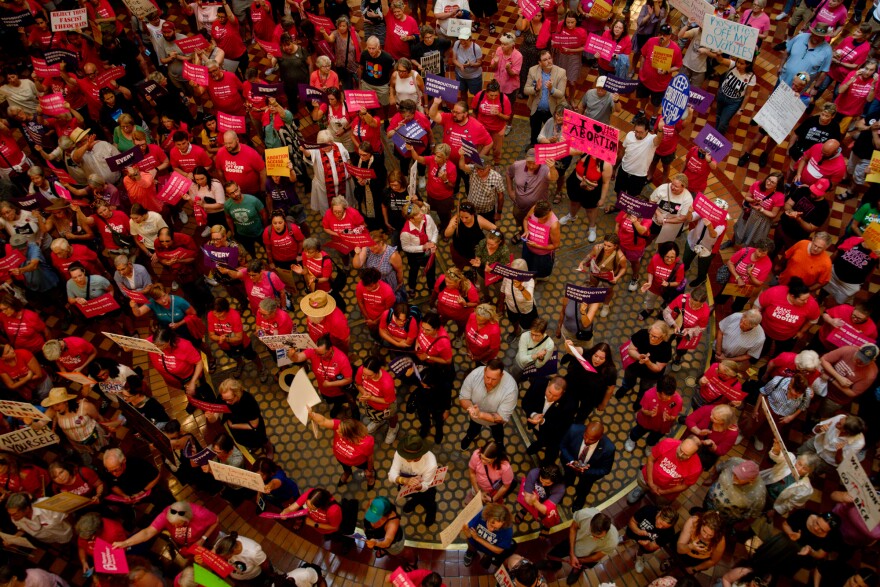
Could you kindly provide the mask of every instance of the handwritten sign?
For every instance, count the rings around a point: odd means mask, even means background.
[[[837,471],[842,483],[853,500],[855,506],[866,525],[870,529],[876,528],[880,522],[880,497],[854,453],[844,457],[842,461],[837,467]]]
[[[699,193],[694,200],[693,205],[693,209],[703,218],[709,220],[713,226],[717,226],[726,222],[728,215],[727,211],[717,206],[714,202],[710,200],[703,194]]]
[[[87,29],[89,26],[87,12],[87,8],[79,8],[81,9],[54,11],[50,12],[51,30],[54,32],[59,32],[71,30]]]
[[[65,99],[63,95],[59,93],[52,93],[39,97],[39,104],[43,114],[54,117],[67,113],[68,113],[68,109],[65,105]]]
[[[606,76],[605,89],[610,92],[622,95],[634,92],[638,86],[638,80],[631,80],[620,78],[613,76]]]
[[[256,492],[263,492],[265,489],[265,485],[259,473],[254,472],[224,464],[216,461],[210,461],[209,464],[213,477],[218,481],[250,489]]]
[[[797,94],[783,81],[779,79],[779,84],[754,117],[754,121],[766,131],[775,142],[780,143],[784,142],[806,109],[806,105],[801,101]]]
[[[291,333],[291,334],[260,336],[259,340],[265,344],[271,350],[276,350],[292,348],[300,349],[311,348],[316,348],[314,343],[309,335],[305,333]]]
[[[569,283],[565,287],[565,297],[580,303],[600,303],[605,301],[609,292],[609,288],[592,288],[580,286]]]
[[[459,535],[463,526],[472,520],[483,509],[482,492],[478,492],[471,501],[464,507],[450,524],[440,532],[441,543],[444,549],[448,547]]]
[[[714,6],[703,0],[670,0],[670,4],[688,17],[691,22],[699,24],[704,22],[706,14],[714,14]]]
[[[345,90],[344,94],[346,105],[350,111],[359,111],[362,107],[368,110],[381,108],[376,92],[372,90]]]
[[[593,4],[589,12],[589,17],[598,20],[606,20],[612,15],[612,4],[603,0],[594,0]]]
[[[619,131],[615,127],[601,123],[571,110],[565,109],[564,114],[562,134],[568,139],[571,148],[591,155],[613,165],[616,163],[619,144]]]
[[[509,573],[505,565],[501,564],[494,574],[497,583],[499,587],[516,587],[516,586]]]
[[[289,389],[287,401],[297,419],[304,425],[308,425],[308,412],[310,408],[321,403],[321,399],[307,375],[305,369],[300,368],[294,377]]]
[[[450,103],[454,103],[458,101],[459,89],[459,83],[455,80],[444,77],[430,73],[425,73],[425,91],[426,95],[434,97],[439,97],[445,101]]]
[[[34,503],[34,507],[51,511],[67,514],[94,503],[90,498],[68,492],[61,492],[54,496]]]
[[[428,488],[438,486],[444,482],[447,474],[448,468],[447,466],[436,468],[434,476]],[[396,498],[399,500],[408,496],[422,491],[421,484],[414,487],[407,486],[400,490]]]
[[[694,143],[700,148],[706,151],[717,161],[722,161],[726,159],[732,148],[731,142],[725,138],[723,134],[707,123],[697,136]]]
[[[537,0],[519,0],[518,5],[521,14],[524,19],[530,22],[540,10]]]
[[[376,171],[372,168],[367,168],[359,167],[348,162],[346,162],[345,167],[349,174],[357,179],[371,180],[376,178]]]
[[[115,574],[128,574],[129,568],[124,549],[120,548],[114,548],[112,544],[98,537],[95,540],[93,556],[95,565],[95,569],[98,573]]]
[[[639,198],[625,193],[620,193],[615,207],[640,218],[648,218],[652,217],[657,207],[657,204],[648,202]]]
[[[588,53],[592,53],[597,55],[601,58],[609,61],[613,58],[615,49],[615,44],[611,41],[595,34],[590,33],[587,38],[584,50]]]
[[[674,50],[670,47],[665,47],[655,46],[652,51],[651,64],[655,69],[666,72],[671,68],[674,57]]]
[[[298,84],[298,93],[300,100],[309,103],[316,101],[322,103],[328,103],[327,95],[322,89],[306,84]]]
[[[242,134],[246,132],[245,117],[243,116],[232,115],[220,112],[217,112],[217,127],[220,132],[231,131]]]
[[[555,161],[563,159],[570,155],[570,148],[568,144],[563,142],[558,143],[538,144],[535,145],[535,162],[540,165],[548,161]]]
[[[24,420],[49,420],[51,419],[47,416],[35,406],[29,403],[9,400],[0,400],[0,413],[9,417]]]
[[[169,204],[173,205],[180,201],[181,197],[188,192],[193,183],[190,179],[178,172],[174,171],[169,177],[165,183],[162,189],[158,194],[158,199]]]
[[[157,346],[150,341],[134,337],[132,337],[106,332],[102,332],[103,335],[110,339],[125,350],[139,350],[149,353],[164,354]]]
[[[266,174],[269,176],[275,176],[288,177],[290,174],[290,155],[288,146],[266,149],[265,152]]]
[[[469,36],[472,32],[472,20],[451,18],[446,20],[447,25],[446,30],[446,35],[456,40],[462,31],[466,31]]]
[[[189,54],[206,49],[207,49],[209,45],[207,39],[198,33],[197,35],[193,35],[180,39],[175,40],[175,43],[183,54]]]
[[[705,91],[698,87],[691,86],[689,91],[688,102],[688,106],[692,107],[694,111],[703,114],[707,114],[714,99],[714,95]]]
[[[2,449],[20,454],[55,444],[60,442],[60,438],[54,433],[50,427],[42,428],[38,429],[27,427],[0,436],[0,446]]]
[[[677,74],[671,81],[667,87],[661,105],[661,110],[665,124],[670,125],[674,125],[683,118],[687,108],[690,87],[690,83],[687,77],[682,74]],[[656,56],[656,48],[654,53]]]
[[[17,535],[7,534],[3,532],[0,532],[0,540],[7,545],[33,549],[37,548],[26,537]]]
[[[828,343],[836,347],[849,346],[856,346],[860,347],[866,344],[874,344],[874,341],[869,338],[849,324],[844,323],[842,326],[832,329],[827,338]]]
[[[753,61],[760,31],[754,27],[740,24],[734,21],[717,17],[712,14],[708,13],[704,16],[701,39],[701,47],[721,52],[735,58],[740,58],[750,62]]]
[[[196,65],[184,60],[183,65],[182,75],[184,79],[193,83],[197,86],[206,87],[209,85],[209,74],[207,66]]]
[[[136,18],[143,20],[150,14],[156,11],[156,7],[148,0],[122,0]]]
[[[135,146],[121,154],[105,158],[106,163],[111,170],[115,172],[119,172],[138,163],[143,160],[144,154],[142,150],[139,146]]]

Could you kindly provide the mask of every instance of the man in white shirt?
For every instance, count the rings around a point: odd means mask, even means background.
[[[462,385],[459,396],[459,405],[469,413],[470,424],[461,442],[460,450],[465,451],[485,426],[490,428],[494,440],[500,445],[504,445],[504,425],[509,419],[516,405],[518,397],[518,390],[516,382],[510,374],[504,371],[503,362],[497,358],[488,362],[486,366],[476,368],[467,376]]]
[[[712,361],[714,362],[726,359],[739,362],[745,365],[760,358],[766,336],[761,326],[762,315],[758,310],[751,309],[747,311],[733,314],[720,321],[715,341],[715,346]]]
[[[32,502],[31,497],[25,493],[15,493],[7,499],[6,510],[11,520],[18,530],[15,536],[22,536],[26,535],[47,544],[68,544],[73,536],[73,529],[65,514],[33,506],[47,498],[42,498]]]
[[[431,486],[437,470],[437,463],[435,455],[430,450],[431,444],[429,440],[422,438],[416,432],[411,432],[399,442],[388,475],[388,480],[399,487],[403,491],[411,488],[414,492],[405,497],[406,501],[402,512],[409,513],[414,511],[417,505],[422,505],[425,510],[425,524],[428,528],[435,524],[437,507],[436,502],[437,488]]]
[[[634,196],[639,196],[648,181],[648,171],[655,152],[661,142],[663,125],[662,120],[658,125],[658,134],[650,134],[648,130],[648,122],[645,117],[636,115],[633,130],[628,133],[621,144],[618,157],[619,167],[615,184],[615,190],[618,194],[625,193]]]
[[[815,436],[804,443],[798,450],[799,454],[814,452],[820,457],[821,461],[816,470],[817,475],[825,475],[833,470],[845,459],[858,454],[865,448],[865,421],[857,416],[845,414],[840,414],[826,420],[822,421],[813,428]]]

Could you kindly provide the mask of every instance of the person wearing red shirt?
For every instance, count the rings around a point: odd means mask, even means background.
[[[122,22],[118,20],[115,12],[108,0],[87,0],[84,4],[87,10],[88,20],[97,23],[103,34],[110,35],[110,30],[114,31],[116,36],[122,35],[124,30]]]
[[[773,354],[767,352],[774,343],[778,353],[791,350],[800,338],[820,317],[821,311],[817,302],[811,295],[807,287],[799,277],[792,277],[788,284],[771,287],[760,294],[753,307],[762,313],[762,326],[767,338],[763,354]]]
[[[736,423],[736,414],[730,406],[722,404],[723,405],[706,405],[697,409],[686,417],[685,424],[690,432],[701,439],[702,445],[698,453],[704,472],[712,469],[720,457],[728,453],[736,443],[739,429]]]
[[[233,376],[240,380],[245,366],[245,360],[255,362],[261,382],[268,383],[269,373],[258,354],[252,348],[250,339],[244,331],[240,313],[236,310],[230,308],[228,298],[221,298],[214,299],[213,310],[207,314],[207,328],[209,338],[213,341],[231,358],[236,362],[237,368]]]
[[[0,328],[8,341],[15,349],[25,349],[33,353],[41,353],[42,346],[50,336],[50,332],[47,326],[36,312],[25,308],[23,303],[17,298],[8,294],[0,298]]]
[[[732,312],[741,312],[755,293],[771,275],[772,269],[772,261],[769,255],[774,249],[773,241],[768,238],[755,239],[752,247],[745,247],[735,253],[726,263],[731,277],[721,294],[715,297],[716,307],[720,308],[726,305],[729,300],[733,297]]]
[[[416,359],[422,370],[416,386],[407,401],[407,409],[410,413],[414,407],[419,419],[421,437],[426,438],[429,434],[433,423],[435,431],[434,440],[436,444],[440,444],[444,436],[444,421],[448,417],[451,404],[454,369],[451,365],[453,358],[452,344],[437,312],[429,311],[422,317],[416,342]]]
[[[690,294],[682,293],[670,302],[663,310],[663,318],[666,323],[675,329],[679,338],[672,364],[673,371],[680,371],[682,360],[688,350],[697,349],[703,333],[708,326],[710,316],[712,309],[706,302],[707,298],[706,290],[702,288],[696,288]]]
[[[417,106],[415,101],[407,99],[402,101],[398,104],[398,111],[390,119],[386,135],[388,139],[392,138],[399,129],[413,120],[426,132],[419,144],[414,145],[414,149],[419,155],[423,154],[430,144],[432,138],[431,127],[431,120],[423,113],[416,110]],[[401,162],[401,173],[407,174],[412,161],[412,157],[408,149],[403,152],[396,146],[393,150],[395,157]]]
[[[480,304],[469,317],[465,329],[465,339],[468,352],[475,362],[485,363],[497,357],[500,350],[501,340],[501,333],[495,308],[490,304]]]
[[[664,23],[659,28],[658,36],[650,38],[640,50],[640,56],[642,61],[638,76],[639,82],[636,92],[640,108],[649,113],[649,106],[660,107],[665,90],[682,65],[682,57],[681,50],[677,43],[670,42],[672,30],[670,25]],[[654,50],[659,47],[673,50],[671,65],[667,68],[661,69],[654,66],[653,59]],[[642,108],[643,101],[649,97],[649,104]]]
[[[92,344],[80,337],[66,337],[62,339],[48,340],[42,347],[43,356],[49,361],[54,362],[59,371],[82,371],[97,355],[97,350]]]
[[[246,116],[246,109],[244,99],[242,82],[232,72],[224,71],[214,60],[210,60],[207,65],[209,74],[209,82],[207,88],[197,87],[197,92],[200,96],[207,90],[213,104],[214,112],[240,116]]]
[[[378,430],[387,422],[388,428],[384,441],[386,445],[392,444],[396,438],[398,430],[398,419],[396,408],[395,380],[383,367],[383,361],[376,357],[369,357],[358,370],[355,376],[355,383],[359,393],[358,399],[365,407],[368,418],[367,431],[371,434]]]
[[[188,340],[181,338],[170,328],[164,328],[146,340],[154,343],[162,353],[149,353],[150,364],[160,375],[170,388],[183,390],[187,396],[210,401],[215,395],[212,388],[204,381],[201,354]],[[186,412],[191,413],[196,410],[191,404],[187,404]]]
[[[293,322],[290,316],[286,311],[279,308],[277,301],[273,298],[265,298],[260,302],[258,312],[255,317],[258,336],[272,336],[293,333]]]
[[[814,396],[816,391],[822,388],[822,381],[818,381],[823,374],[818,353],[810,350],[804,350],[799,353],[791,352],[782,352],[770,360],[767,365],[764,374],[761,378],[762,385],[767,383],[776,377],[790,378],[800,374],[806,377],[808,383],[813,389]]]
[[[695,484],[702,472],[702,466],[698,458],[694,458],[700,447],[699,442],[691,437],[684,440],[668,438],[661,441],[653,447],[637,481],[639,485],[627,497],[627,503],[634,504],[649,491],[657,502],[665,504],[672,502],[684,491]]]
[[[476,94],[471,102],[471,109],[475,114],[477,120],[482,123],[487,131],[491,135],[493,142],[493,152],[494,162],[496,166],[500,164],[503,146],[504,132],[513,115],[512,106],[508,97],[500,92],[500,87],[496,79],[487,84],[486,89]]]
[[[49,395],[52,387],[52,380],[46,374],[32,352],[22,348],[18,350],[7,344],[2,346],[2,354],[0,354],[0,381],[6,389],[14,392],[26,402],[41,401]]]
[[[875,94],[875,88],[878,81],[876,61],[866,63],[856,71],[851,72],[846,78],[844,82],[838,86],[838,95],[834,102],[837,107],[838,115],[844,116],[840,121],[842,132],[847,132],[854,116],[860,115],[864,109],[865,105],[873,101]]]
[[[343,519],[342,509],[328,491],[322,488],[310,488],[293,504],[284,509],[281,514],[290,514],[305,507],[308,513],[304,522],[295,522],[294,528],[304,525],[314,528],[320,535],[332,534],[338,531]]]
[[[112,518],[102,516],[97,512],[88,512],[78,520],[75,528],[78,537],[77,543],[78,556],[85,574],[92,569],[95,545],[98,538],[110,544],[127,540],[128,533],[121,523]]]
[[[221,10],[218,10],[216,19],[211,26],[210,32],[218,47],[224,51],[225,58],[239,63],[237,73],[243,76],[248,67],[249,61],[248,53],[240,34],[239,23],[228,3],[224,3]]]
[[[434,146],[433,155],[425,157],[417,153],[408,145],[408,150],[414,161],[424,166],[425,170],[427,200],[432,210],[436,211],[440,219],[440,225],[444,227],[448,226],[455,206],[455,189],[458,185],[460,179],[456,165],[451,159],[451,147],[445,143],[439,143]]]
[[[383,144],[381,138],[381,127],[382,119],[369,113],[366,108],[362,107],[358,112],[350,112],[346,115],[350,123],[352,141],[356,147],[366,142],[371,145],[373,153],[379,153],[383,151]]]
[[[133,142],[135,146],[139,147],[143,155],[142,159],[134,164],[141,172],[150,172],[155,178],[159,175],[167,175],[170,171],[170,161],[167,154],[162,149],[159,145],[147,142],[147,137],[146,133],[140,130],[133,131]]]
[[[350,387],[353,380],[351,363],[345,353],[332,345],[330,336],[325,334],[315,342],[316,348],[311,348],[300,351],[296,349],[288,349],[288,356],[295,363],[309,362],[317,383],[318,390],[326,401],[331,404],[330,416],[335,417],[342,409],[344,404],[348,403],[353,418],[360,419],[360,411],[357,405],[356,398]]]
[[[394,292],[389,284],[381,279],[381,273],[374,267],[365,267],[360,270],[360,279],[356,286],[356,298],[358,306],[368,328],[374,338],[380,338],[380,320],[385,312],[389,310],[395,305],[396,299]]]
[[[258,40],[265,41],[271,41],[276,24],[273,19],[271,4],[266,0],[256,0],[252,3],[250,11],[254,31],[254,35]]]
[[[288,307],[287,293],[283,282],[277,273],[267,271],[263,261],[258,259],[252,261],[245,267],[239,267],[234,277],[243,281],[245,291],[249,301],[251,312],[256,313],[262,300],[268,298],[276,299],[282,308]]]
[[[160,268],[165,283],[169,283],[172,279],[181,285],[194,306],[200,314],[207,310],[212,302],[210,291],[201,284],[202,276],[198,268],[198,262],[201,252],[192,237],[181,232],[174,232],[169,226],[160,229],[154,243],[155,261],[153,265],[154,270]]]
[[[101,238],[104,246],[102,252],[107,258],[116,256],[120,247],[114,239],[114,235],[131,240],[130,231],[130,218],[122,211],[101,201],[94,205],[95,214],[88,217],[89,223],[94,226]]]
[[[334,248],[338,248],[341,253],[347,256],[356,248],[346,242],[345,235],[352,234],[362,234],[367,232],[364,218],[356,208],[349,206],[345,198],[337,196],[330,203],[330,207],[324,214],[322,221],[324,232],[330,236],[333,242]]]
[[[688,189],[694,194],[705,191],[707,186],[710,173],[717,168],[717,163],[707,151],[696,146],[692,146],[685,160],[683,173],[688,179]]]
[[[445,274],[439,278],[434,288],[433,297],[436,301],[436,309],[443,320],[454,320],[459,326],[459,332],[463,333],[470,315],[479,303],[479,294],[475,286],[466,278],[461,270],[455,267],[450,267]]]
[[[597,54],[597,61],[600,76],[616,75],[616,73],[622,69],[617,65],[622,62],[620,56],[627,56],[627,60],[632,51],[632,40],[627,33],[627,28],[626,21],[622,19],[615,19],[610,29],[605,30],[602,34],[601,38],[609,41],[614,45],[614,49],[612,59],[615,63],[613,65],[611,60],[607,60]]]
[[[652,258],[647,269],[647,282],[641,286],[641,290],[645,295],[644,308],[639,314],[639,319],[645,322],[655,311],[658,298],[662,301],[664,297],[669,295],[670,291],[675,292],[685,277],[684,265],[679,257],[679,247],[674,241],[668,241],[660,244],[657,252]]]
[[[158,193],[154,176],[149,172],[141,172],[138,167],[127,167],[126,174],[123,178],[123,183],[128,194],[132,204],[139,204],[148,211],[155,212],[161,215],[165,209],[165,205],[158,197]]]
[[[821,318],[819,330],[807,348],[823,353],[839,348],[840,342],[829,342],[829,335],[839,328],[838,333],[844,330],[857,333],[867,341],[876,341],[878,337],[878,330],[876,324],[870,317],[870,311],[864,303],[859,302],[854,305],[842,304],[825,310]],[[0,312],[4,311],[4,304],[0,301]],[[0,315],[0,323],[4,317]]]
[[[53,48],[53,43],[60,35],[52,31],[47,20],[42,13],[34,17],[34,24],[27,36],[26,45],[43,51]]]
[[[846,176],[846,160],[841,154],[840,142],[834,139],[830,139],[822,143],[817,143],[804,152],[798,163],[794,183],[810,186],[823,179],[829,181],[830,185],[826,193],[834,193],[837,186]]]
[[[237,183],[243,193],[254,195],[262,194],[266,183],[265,161],[256,150],[249,146],[240,143],[238,135],[233,131],[226,131],[223,136],[224,147],[219,150],[215,158],[215,167],[227,181],[233,181]]]
[[[379,335],[385,343],[395,349],[412,351],[419,332],[419,322],[411,312],[410,306],[403,301],[384,311],[378,322]]]
[[[191,179],[195,168],[200,166],[209,171],[213,166],[213,162],[211,158],[203,148],[196,145],[191,144],[189,134],[184,131],[175,131],[172,136],[175,147],[169,151],[170,164],[173,170]]]
[[[695,409],[703,406],[728,403],[736,408],[742,404],[742,399],[733,399],[740,396],[744,399],[746,394],[742,392],[742,384],[738,377],[739,369],[737,362],[725,359],[720,362],[714,363],[709,367],[699,381],[699,392],[693,396],[691,407]]]
[[[309,291],[315,291],[319,290],[334,294],[338,306],[345,307],[339,303],[340,298],[337,292],[332,292],[332,280],[335,269],[332,259],[321,250],[318,240],[314,237],[303,240],[302,265],[292,264],[293,272],[303,276]]]
[[[263,231],[262,240],[268,257],[270,270],[276,271],[290,294],[294,294],[298,291],[298,287],[292,276],[292,265],[299,260],[305,236],[297,224],[287,220],[284,210],[278,209],[272,211],[269,225]]]
[[[439,113],[439,107],[442,102],[441,98],[435,97],[430,107],[428,115],[431,120],[443,127],[443,135],[442,142],[448,144],[451,151],[449,156],[453,163],[457,166],[459,162],[462,140],[467,140],[475,146],[481,157],[486,157],[493,144],[492,137],[483,125],[476,118],[469,116],[467,103],[460,101],[453,106],[451,113]],[[458,193],[459,182],[463,179],[465,183],[465,192],[469,192],[470,183],[467,174],[463,174],[456,179],[453,193]]]
[[[640,271],[641,259],[648,244],[650,228],[653,221],[651,217],[641,218],[622,210],[617,215],[615,219],[617,226],[617,234],[620,248],[623,252],[631,267],[633,277],[628,287],[629,291],[635,291],[638,286],[638,276]]]
[[[419,39],[419,25],[413,17],[405,14],[404,3],[400,0],[394,0],[391,4],[391,12],[385,16],[387,33],[386,33],[384,49],[396,60],[402,57],[410,58],[410,43]]]
[[[350,343],[350,329],[345,314],[336,306],[336,300],[325,292],[321,290],[305,295],[301,301],[301,309],[307,317],[307,327],[310,338],[316,343],[324,336],[329,336],[333,345],[344,352],[348,352]]]
[[[375,484],[374,449],[376,440],[367,432],[367,428],[359,421],[351,419],[340,420],[327,418],[316,412],[309,410],[309,418],[319,426],[334,431],[332,446],[334,456],[343,468],[343,473],[336,486],[346,485],[350,480],[353,472],[352,467],[366,470],[367,488],[372,489]]]
[[[653,446],[665,435],[669,433],[682,409],[683,400],[676,389],[677,385],[674,375],[666,375],[658,382],[656,386],[646,391],[640,402],[640,409],[636,416],[637,422],[630,431],[624,445],[627,452],[635,450],[637,441],[647,434],[647,446]]]
[[[49,464],[48,469],[49,476],[52,480],[52,491],[54,495],[63,492],[99,500],[104,493],[105,485],[99,475],[91,468],[57,460]]]
[[[52,241],[51,247],[50,261],[55,268],[64,279],[70,279],[69,267],[73,264],[77,262],[83,265],[89,274],[102,275],[104,270],[99,261],[97,255],[94,251],[82,244],[72,244],[66,239],[59,238]]]
[[[78,87],[85,99],[89,115],[92,120],[100,120],[100,111],[103,104],[100,95],[100,90],[105,86],[111,89],[119,92],[128,100],[132,100],[132,94],[129,89],[119,85],[114,81],[109,81],[105,84],[101,85],[97,84],[98,72],[98,67],[93,63],[85,63],[82,67],[84,77],[79,78],[73,74],[69,74],[65,71],[61,71],[61,76],[68,86]]]

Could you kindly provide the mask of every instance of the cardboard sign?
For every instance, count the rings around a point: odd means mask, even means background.
[[[9,534],[3,533],[5,532],[0,532],[0,540],[7,545],[33,549],[37,548],[26,537]]]
[[[694,143],[700,148],[708,152],[715,160],[720,162],[726,159],[732,148],[732,143],[725,138],[723,134],[709,124],[706,124],[695,139]]]
[[[102,332],[103,335],[107,337],[127,351],[139,350],[149,353],[164,354],[156,345],[149,341],[143,339],[106,332]]]
[[[145,20],[148,15],[156,11],[156,7],[148,0],[122,0],[135,17],[141,20]]]
[[[201,545],[194,544],[182,549],[181,553],[188,556],[199,557],[202,564],[223,578],[227,577],[235,570],[235,566],[219,555]]]
[[[792,456],[786,448],[785,443],[779,431],[765,396],[762,393],[759,397],[758,402],[770,427],[774,437],[781,447],[781,452],[790,470],[791,475],[797,480],[799,480],[799,476],[796,470]]]
[[[551,38],[554,48],[578,48],[582,46],[577,36],[564,30],[553,34],[552,33]]]
[[[695,112],[702,114],[707,114],[711,105],[714,100],[714,95],[705,91],[698,87],[691,86],[689,91],[688,104]]]
[[[107,69],[96,78],[96,84],[101,88],[112,87],[110,83],[125,76],[126,72],[125,68],[121,66],[116,66]]]
[[[376,171],[372,168],[366,168],[358,167],[346,161],[345,167],[349,174],[351,176],[357,179],[371,180],[376,178]]]
[[[217,124],[219,132],[225,132],[230,130],[237,133],[242,134],[246,132],[246,126],[245,117],[243,116],[232,115],[220,112],[217,112]]]
[[[259,493],[264,492],[265,488],[265,483],[259,473],[235,467],[214,461],[210,461],[209,464],[213,477],[218,481],[250,489]]]
[[[231,413],[230,407],[224,403],[223,404],[213,403],[197,399],[193,397],[187,397],[187,401],[196,408],[200,409],[204,412],[211,413]]]
[[[714,394],[719,394],[732,402],[741,402],[746,398],[748,394],[732,387],[722,382],[717,376],[707,378],[707,388]]]
[[[841,327],[837,327],[831,330],[827,338],[828,343],[836,347],[851,346],[855,346],[860,347],[866,344],[875,344],[875,341],[866,336],[849,324],[844,323]]]
[[[169,204],[173,205],[180,201],[181,197],[188,192],[193,183],[190,179],[178,172],[174,171],[168,178],[163,186],[162,190],[158,194],[158,199]]]
[[[299,349],[316,348],[315,343],[307,333],[292,333],[291,334],[277,335],[260,336],[259,340],[265,344],[272,351],[291,348]]]
[[[34,503],[33,506],[42,509],[67,514],[94,503],[90,498],[68,492],[62,492],[54,496]]]
[[[694,211],[698,213],[700,217],[708,220],[713,226],[717,226],[726,222],[728,215],[727,211],[720,208],[714,202],[710,200],[702,193],[698,193],[694,199],[693,206]]]
[[[130,149],[118,155],[107,157],[105,160],[109,168],[115,172],[122,172],[125,168],[133,166],[143,160],[144,154],[142,149],[138,146],[135,146]]]
[[[649,202],[625,193],[620,193],[615,207],[639,218],[652,218],[658,204]]]
[[[451,18],[446,20],[447,26],[447,35],[453,39],[457,39],[462,31],[466,31],[468,35],[472,35],[472,20]]]
[[[230,587],[229,584],[222,580],[222,579],[212,572],[198,564],[194,564],[194,579],[196,584],[205,587]]]
[[[574,284],[569,283],[565,285],[565,297],[574,301],[581,303],[601,303],[605,301],[609,292],[609,288],[595,288],[579,286]]]
[[[125,550],[121,548],[115,548],[108,542],[97,536],[95,542],[93,556],[95,567],[95,571],[99,573],[116,574],[127,574],[129,571],[129,566],[125,554]]]
[[[391,573],[390,578],[390,582],[393,587],[416,587],[414,582],[409,578],[407,574],[402,567],[398,567],[396,570]]]
[[[585,370],[589,372],[595,373],[597,372],[594,366],[587,360],[583,356],[575,347],[574,344],[565,344],[569,352],[578,362]]]
[[[430,73],[425,73],[425,92],[427,96],[436,97],[440,97],[444,102],[454,103],[458,101],[459,91],[459,82],[451,79]]]
[[[266,176],[272,176],[290,177],[290,152],[286,145],[281,147],[265,149]]]
[[[310,408],[321,403],[321,399],[307,375],[306,370],[301,368],[294,377],[289,389],[287,401],[297,419],[304,425],[309,425],[308,412]]]
[[[667,72],[671,69],[674,57],[674,50],[670,47],[665,47],[655,46],[653,49],[651,59],[651,65],[656,69],[662,71]]]
[[[9,400],[0,400],[0,413],[5,416],[22,420],[50,420],[50,418],[32,404],[25,402],[21,402]]]
[[[138,304],[148,304],[148,299],[143,293],[120,286],[122,293],[127,297],[133,301]]]
[[[29,427],[20,429],[0,436],[0,447],[1,449],[21,454],[60,442],[60,438],[48,426],[43,428],[37,429]]]
[[[86,8],[82,8],[72,10],[50,11],[51,31],[58,32],[73,30],[85,29],[89,28],[88,17]]]
[[[779,143],[784,142],[806,109],[806,105],[800,100],[798,96],[784,81],[780,80],[779,84],[754,117],[754,121],[766,131],[775,142]]]
[[[107,293],[100,296],[81,302],[77,302],[76,306],[79,310],[86,318],[90,318],[103,315],[120,309],[119,305],[116,301],[112,293]]]
[[[615,127],[601,123],[571,110],[565,109],[564,114],[562,135],[568,139],[571,148],[591,155],[613,165],[616,164],[619,145],[619,131]]]
[[[33,57],[31,59],[34,72],[37,76],[45,79],[48,78],[60,77],[61,73],[60,64],[57,63],[50,66],[44,59]]]
[[[445,550],[460,534],[463,526],[470,522],[477,514],[481,512],[483,507],[482,498],[482,492],[477,492],[470,502],[464,507],[450,524],[440,532],[441,544]]]
[[[307,12],[306,15],[309,20],[314,24],[318,32],[326,32],[331,35],[336,29],[334,22],[330,18]]]
[[[344,90],[344,96],[346,105],[350,111],[358,111],[362,108],[369,110],[381,108],[376,92],[372,90]]]
[[[598,20],[606,20],[612,15],[612,4],[603,0],[594,0],[589,12],[589,17]]]
[[[570,148],[568,144],[563,142],[558,143],[540,144],[535,144],[535,162],[540,165],[548,161],[555,161],[563,159],[570,155]]]
[[[328,101],[327,94],[319,88],[306,84],[298,84],[298,92],[300,100],[309,103],[316,101],[322,103],[327,103]]]
[[[667,87],[661,105],[661,109],[665,125],[675,125],[683,118],[687,108],[690,88],[690,83],[687,77],[682,74],[677,74],[671,81]]]
[[[701,46],[711,50],[718,51],[734,58],[740,58],[750,62],[754,60],[755,52],[760,32],[757,28],[714,16],[714,14],[707,13],[704,17],[702,27]]]
[[[433,479],[428,488],[438,486],[445,482],[446,475],[448,470],[447,465],[436,469]],[[421,491],[421,485],[414,487],[405,487],[400,490],[397,496],[398,500]]]
[[[184,60],[182,75],[184,79],[193,83],[198,86],[207,87],[210,79],[208,69],[206,66],[196,65]]]
[[[43,114],[54,117],[67,113],[68,113],[68,109],[65,105],[65,97],[59,93],[52,93],[39,97],[39,104]]]
[[[880,497],[874,488],[858,459],[857,455],[850,455],[843,458],[837,469],[842,484],[853,499],[854,504],[868,529],[876,528],[880,521]]]
[[[537,0],[519,0],[517,3],[520,13],[525,20],[531,21],[540,9]]]
[[[199,34],[175,40],[175,43],[183,54],[189,54],[206,49],[210,46],[206,38]]]
[[[703,0],[670,0],[670,5],[677,9],[689,18],[690,22],[697,23],[703,23],[707,14],[714,14],[714,6]]]
[[[61,371],[58,374],[66,379],[78,384],[86,386],[95,385],[93,384],[98,383],[93,379],[82,373],[74,371],[72,372]]]
[[[591,33],[588,35],[584,50],[588,53],[592,53],[605,60],[609,61],[613,58],[615,50],[615,45],[611,40],[603,38],[595,34]]]

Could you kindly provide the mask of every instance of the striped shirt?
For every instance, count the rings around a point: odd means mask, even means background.
[[[722,353],[727,357],[737,357],[744,354],[748,354],[755,359],[759,360],[766,336],[760,324],[747,332],[743,332],[739,325],[743,314],[739,312],[731,315],[720,321],[718,326],[722,336]]]
[[[785,417],[795,413],[799,410],[806,410],[809,405],[812,395],[812,389],[808,387],[804,395],[794,398],[788,397],[788,390],[791,379],[790,377],[782,377],[776,376],[760,390],[761,394],[765,395],[772,412],[778,416]]]

